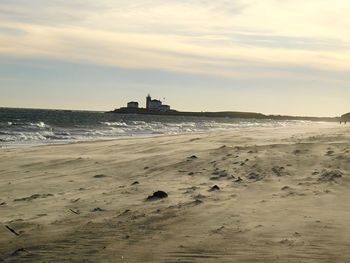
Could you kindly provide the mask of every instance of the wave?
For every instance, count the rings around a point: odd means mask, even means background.
[[[101,124],[109,126],[114,126],[123,127],[127,127],[128,125],[127,123],[123,122],[101,122]]]
[[[49,128],[50,126],[41,121],[34,123],[28,123],[32,126],[35,126],[41,128]]]
[[[10,118],[4,119],[0,119],[0,146],[28,144],[44,144],[60,142],[68,142],[95,139],[118,138],[128,136],[153,135],[164,134],[176,134],[225,130],[241,128],[270,127],[279,127],[291,125],[304,125],[312,122],[304,121],[254,120],[219,118],[203,118],[144,116],[126,115],[128,116],[107,115],[98,113],[62,112],[50,112],[46,111],[38,117],[38,112],[24,118],[22,110]]]

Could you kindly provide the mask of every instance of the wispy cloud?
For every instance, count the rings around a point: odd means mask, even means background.
[[[252,68],[256,69],[253,73],[257,76],[269,76],[276,74],[297,74],[293,72],[270,70],[274,68],[310,67],[319,70],[333,70],[346,71],[350,70],[350,36],[348,32],[350,22],[347,18],[350,8],[350,2],[343,0],[339,0],[335,3],[329,0],[291,1],[269,0],[259,1],[253,0],[219,1],[197,0],[172,0],[168,1],[154,0],[125,1],[127,0],[97,2],[90,0],[69,1],[61,0],[43,1],[3,0],[0,4],[0,19],[3,30],[0,29],[0,54],[7,55],[33,57],[47,57],[129,68],[145,68],[219,75],[227,77],[252,77]],[[298,78],[302,75],[309,72],[298,72]]]

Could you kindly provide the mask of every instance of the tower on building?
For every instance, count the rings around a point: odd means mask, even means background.
[[[150,94],[148,94],[148,96],[146,98],[146,109],[149,109],[150,108],[151,100],[152,100]]]

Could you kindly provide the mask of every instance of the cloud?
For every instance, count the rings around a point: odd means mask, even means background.
[[[225,0],[211,1],[206,0],[132,1],[125,0],[96,2],[91,0],[68,1],[60,0],[45,1],[3,0],[0,4],[0,19],[2,27],[7,30],[0,30],[0,56],[46,57],[120,67],[157,69],[202,74],[209,74],[233,78],[270,77],[292,76],[298,78],[310,78],[310,72],[286,70],[292,68],[310,68],[321,71],[350,71],[350,37],[347,33],[350,24],[346,18],[350,7],[350,3],[344,0],[337,1],[337,5],[328,0],[291,1],[269,0],[260,1],[250,0],[229,1]]]

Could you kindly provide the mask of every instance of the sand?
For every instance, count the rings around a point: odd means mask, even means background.
[[[305,126],[299,125],[281,128],[254,128],[221,132],[146,138],[133,138],[109,141],[83,142],[65,145],[55,145],[0,150],[0,261],[9,262],[350,262],[350,161],[350,127],[333,124],[316,124]],[[159,198],[151,195],[158,190],[166,193]]]

